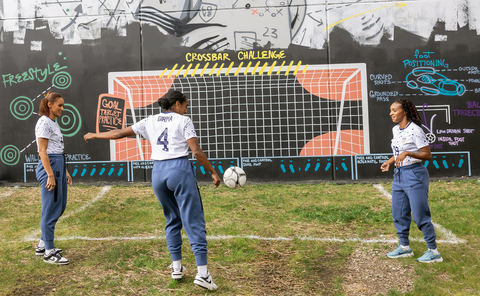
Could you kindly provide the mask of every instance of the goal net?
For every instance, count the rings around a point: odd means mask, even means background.
[[[156,101],[171,88],[181,91],[189,98],[188,116],[192,119],[202,148],[209,158],[276,157],[369,154],[368,101],[366,94],[366,64],[311,65],[288,67],[280,66],[267,68],[266,64],[262,67],[228,67],[213,68],[177,70],[125,72],[109,72],[109,93],[126,99],[126,112],[125,127],[131,126],[145,117],[162,112]],[[150,160],[151,149],[149,142],[138,136],[134,137],[111,141],[111,160]]]

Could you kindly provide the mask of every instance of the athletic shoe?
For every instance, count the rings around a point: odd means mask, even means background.
[[[44,257],[43,261],[47,263],[61,265],[68,265],[69,263],[69,261],[60,254],[59,249],[53,249],[48,255],[44,255]]]
[[[427,250],[421,257],[417,259],[418,262],[427,263],[439,262],[443,262],[443,258],[442,258],[440,253],[435,253],[431,250]]]
[[[400,244],[398,247],[398,248],[391,252],[387,254],[387,257],[392,258],[397,258],[410,257],[414,255],[414,254],[411,248],[407,249],[403,248]]]
[[[172,279],[179,280],[183,279],[184,271],[186,271],[186,267],[185,269],[183,265],[182,265],[180,269],[177,269],[173,267],[173,263],[169,266],[172,270],[172,275],[171,273]]]
[[[44,255],[45,251],[45,247],[39,247],[37,246],[35,251],[35,255],[37,256],[41,256]],[[58,253],[62,253],[64,251],[61,249],[56,249]]]
[[[207,276],[208,277],[202,277],[201,274],[197,273],[196,278],[195,276],[194,284],[202,288],[210,290],[216,290],[217,288],[216,284],[213,283],[212,277],[209,272]]]

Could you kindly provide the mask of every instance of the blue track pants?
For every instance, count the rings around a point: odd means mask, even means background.
[[[166,221],[165,231],[167,244],[172,260],[175,261],[182,259],[182,255],[181,251],[182,243],[181,230],[183,225],[188,236],[189,241],[195,257],[197,266],[207,265],[207,245],[205,224],[203,207],[201,197],[198,188],[194,168],[186,156],[181,158],[159,161],[155,161],[152,173],[152,185],[154,192],[162,207]]]
[[[409,234],[412,215],[413,213],[413,219],[417,226],[423,233],[428,249],[434,249],[437,247],[436,242],[436,236],[434,227],[431,221],[431,215],[428,203],[429,179],[429,175],[427,169],[421,163],[395,168],[394,180],[392,187],[392,207],[393,221],[399,237],[401,245],[409,245]]]
[[[46,187],[48,177],[41,161],[40,160],[36,170],[36,176],[41,186],[41,200],[42,204],[41,215],[41,235],[40,239],[44,241],[46,249],[54,249],[54,236],[55,226],[58,220],[64,212],[67,204],[67,189],[66,166],[63,154],[49,154],[50,163],[56,180],[56,185],[54,190],[50,191]]]

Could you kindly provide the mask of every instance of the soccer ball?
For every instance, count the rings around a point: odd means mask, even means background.
[[[223,180],[226,186],[233,189],[241,187],[246,183],[246,174],[243,169],[239,168],[241,167],[237,167],[231,166],[233,167],[229,167],[224,173],[223,176]]]

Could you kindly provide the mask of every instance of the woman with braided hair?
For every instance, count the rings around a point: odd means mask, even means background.
[[[420,119],[416,108],[410,100],[401,99],[390,105],[390,115],[393,122],[398,124],[392,128],[393,136],[391,144],[394,155],[381,165],[382,172],[387,172],[391,164],[395,164],[394,179],[392,186],[392,208],[393,220],[400,242],[398,248],[386,255],[390,258],[396,258],[409,257],[415,255],[409,245],[409,237],[410,225],[412,217],[417,226],[423,233],[428,249],[417,261],[425,263],[442,262],[443,259],[437,249],[435,229],[431,221],[431,215],[428,203],[429,177],[428,170],[422,165],[421,160],[431,160],[432,156],[426,137],[420,125]]]

